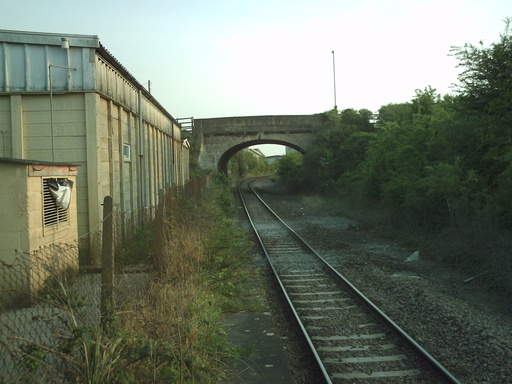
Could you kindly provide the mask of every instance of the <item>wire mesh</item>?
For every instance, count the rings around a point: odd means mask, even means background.
[[[13,263],[6,263],[0,260],[0,383],[17,383],[23,380],[31,382],[70,382],[70,373],[80,368],[79,357],[65,353],[77,339],[77,332],[89,332],[100,324],[102,312],[101,294],[102,282],[100,264],[78,265],[84,258],[78,253],[88,253],[88,260],[101,260],[102,238],[102,225],[73,244],[52,244],[30,252],[16,252]],[[198,202],[210,183],[210,177],[190,181],[183,187],[173,187],[163,191],[159,206],[138,215],[113,210],[113,241],[115,245],[116,270],[114,282],[115,311],[122,311],[124,307],[139,300],[144,296],[158,257],[151,260],[150,254],[129,259],[123,247],[140,229],[140,223],[135,222],[135,217],[142,217],[154,236],[153,252],[158,253],[165,241],[161,234],[168,216],[175,214],[177,207],[185,201]]]

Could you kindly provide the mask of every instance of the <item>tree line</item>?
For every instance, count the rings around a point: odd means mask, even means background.
[[[249,150],[250,149],[245,148],[236,153],[230,160],[228,164],[228,174],[231,179],[233,179],[256,176],[268,174],[274,172],[275,165],[270,164],[264,155],[259,156]]]
[[[414,215],[419,222],[435,228],[452,225],[456,221],[467,220],[483,214],[494,219],[500,228],[512,228],[512,36],[510,28],[511,19],[507,19],[505,29],[498,41],[487,46],[482,43],[453,47],[451,53],[458,58],[461,71],[457,88],[453,95],[441,95],[431,86],[415,91],[415,95],[410,102],[388,104],[381,107],[374,121],[372,111],[348,109],[341,111],[335,109],[324,113],[324,124],[311,148],[303,157],[296,153],[285,156],[279,163],[277,173],[292,187],[308,191],[333,193],[340,197],[368,203],[373,202],[396,212]]]

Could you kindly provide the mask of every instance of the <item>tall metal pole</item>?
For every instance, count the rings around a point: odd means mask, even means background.
[[[336,83],[335,66],[335,54],[333,49],[332,53],[333,59],[333,75],[334,93],[334,109],[337,109],[336,90]]]

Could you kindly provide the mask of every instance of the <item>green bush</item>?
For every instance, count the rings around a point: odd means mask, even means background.
[[[509,238],[512,227],[512,111],[512,20],[507,18],[505,29],[498,41],[487,46],[482,43],[453,48],[452,54],[459,59],[461,71],[459,76],[460,86],[455,94],[441,96],[430,86],[417,91],[410,102],[381,106],[375,125],[369,111],[348,109],[340,112],[335,109],[324,114],[324,125],[301,161],[285,157],[279,165],[277,174],[288,184],[306,191],[325,192],[333,194],[346,202],[357,203],[367,213],[367,207],[383,212],[377,216],[386,221],[387,228],[399,231],[408,231],[415,227],[417,234],[423,233],[426,238],[437,239],[436,252],[445,254],[439,248],[443,242],[451,255],[450,260],[457,264],[470,260],[472,265],[489,266],[488,276],[507,275],[498,265],[504,264],[502,255],[508,253],[510,245],[502,241],[480,241],[488,247],[474,256],[463,244],[472,244],[475,250],[478,229],[492,238]],[[453,250],[443,237],[447,233],[457,233],[459,249]]]
[[[276,173],[280,179],[293,190],[300,189],[303,184],[303,179],[302,175],[303,171],[302,155],[297,152],[293,152],[283,156],[282,158],[278,160],[276,168]]]

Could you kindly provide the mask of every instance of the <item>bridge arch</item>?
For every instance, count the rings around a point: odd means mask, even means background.
[[[234,154],[245,147],[261,144],[281,144],[295,149],[302,153],[306,152],[313,140],[317,131],[323,126],[324,118],[322,114],[309,115],[256,116],[238,117],[229,117],[206,119],[195,119],[193,133],[197,144],[196,161],[204,169],[216,169],[222,172],[227,172],[227,163]]]
[[[239,144],[235,145],[222,154],[219,159],[217,168],[219,172],[226,174],[228,173],[228,164],[230,159],[239,151],[243,149],[254,145],[267,144],[276,144],[286,146],[295,149],[301,153],[305,153],[304,149],[292,143],[278,140],[267,139],[269,140],[254,140],[243,142]]]

